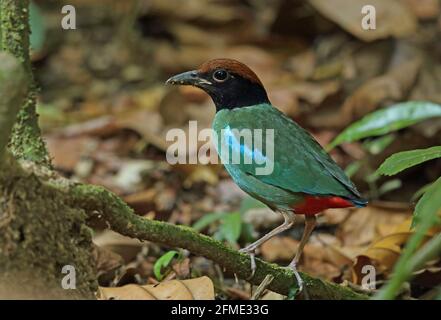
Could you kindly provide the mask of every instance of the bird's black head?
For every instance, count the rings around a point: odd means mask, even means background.
[[[215,59],[202,64],[197,70],[185,72],[174,76],[167,80],[167,84],[182,85],[191,85],[202,89],[210,95],[216,106],[217,111],[224,109],[231,109],[254,105],[269,102],[266,92],[261,82],[253,71],[244,64],[232,59]]]

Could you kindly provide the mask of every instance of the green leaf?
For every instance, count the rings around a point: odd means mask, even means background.
[[[361,161],[353,161],[355,162],[350,163],[344,170],[346,174],[349,178],[353,176],[361,167],[362,164]]]
[[[242,227],[241,215],[238,211],[234,213],[230,213],[225,216],[222,220],[223,222],[219,230],[225,240],[232,244],[236,244],[240,236]]]
[[[441,106],[435,103],[419,101],[409,101],[411,102],[400,103],[387,108],[381,109],[364,117],[347,128],[333,140],[327,148],[329,150],[342,143],[355,141],[366,137],[383,135],[409,126],[427,119],[441,116]]]
[[[388,181],[387,181],[377,190],[378,195],[382,195],[391,191],[398,189],[402,186],[402,184],[401,180],[397,179],[393,179]]]
[[[247,223],[243,222],[242,225],[242,227],[240,239],[245,243],[250,243],[257,239],[255,237],[255,231],[254,227],[251,223]]]
[[[422,223],[429,224],[429,228],[435,224],[440,222],[440,219],[437,213],[441,208],[441,176],[430,186],[418,202],[415,208],[413,217],[412,226],[418,225]]]
[[[410,200],[412,202],[416,200],[422,196],[430,187],[433,183],[429,183],[423,186],[414,193]]]
[[[365,142],[363,145],[366,150],[370,153],[374,155],[378,155],[394,141],[396,137],[395,134],[389,134],[379,138],[370,140]]]
[[[415,270],[412,270],[409,266],[409,262],[415,252],[422,243],[428,230],[435,225],[441,223],[438,214],[441,207],[441,176],[429,187],[417,204],[414,213],[412,225],[415,229],[415,231],[408,241],[399,259],[394,268],[392,279],[380,291],[374,298],[379,299],[393,299],[400,290],[402,284],[410,278]]]
[[[43,49],[46,35],[46,28],[43,16],[39,7],[33,2],[31,1],[29,11],[29,19],[31,32],[30,37],[30,44],[31,48],[34,52],[38,52]]]
[[[192,228],[196,230],[195,231],[199,232],[201,231],[216,221],[220,220],[222,217],[226,215],[226,213],[222,212],[213,212],[215,213],[210,213],[205,215],[193,224]]]
[[[177,251],[172,250],[170,251],[169,251],[163,255],[155,262],[154,267],[154,273],[155,277],[159,280],[162,280],[163,276],[161,272],[162,268],[166,268],[170,263],[175,256],[179,254],[178,253]]]
[[[441,146],[430,147],[432,148],[423,149],[419,149],[408,151],[401,152],[394,154],[385,160],[378,170],[377,170],[379,174],[384,175],[394,175],[408,168],[433,159],[441,157]]]

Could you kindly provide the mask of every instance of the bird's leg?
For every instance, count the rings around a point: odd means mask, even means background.
[[[284,218],[284,223],[274,229],[256,241],[251,244],[240,250],[242,252],[248,252],[246,253],[252,252],[264,243],[276,235],[288,229],[293,225],[294,221],[294,216],[292,212],[286,211],[288,212],[282,211],[281,214],[282,214]]]
[[[265,242],[267,241],[276,235],[288,229],[293,225],[294,221],[294,214],[290,211],[280,211],[284,218],[284,223],[271,231],[253,243],[239,250],[239,252],[246,253],[250,255],[251,261],[251,274],[249,278],[253,278],[256,268],[254,256],[254,251]]]
[[[303,289],[303,281],[300,276],[297,270],[297,265],[300,259],[305,245],[308,241],[311,234],[316,225],[316,219],[315,215],[311,215],[309,216],[305,216],[305,226],[303,234],[301,240],[294,258],[289,265],[289,266],[293,271],[297,280],[299,289],[301,292]]]

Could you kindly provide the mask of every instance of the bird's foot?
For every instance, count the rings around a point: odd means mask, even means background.
[[[250,256],[251,264],[251,273],[249,277],[246,279],[248,280],[252,279],[254,277],[256,269],[255,254],[255,248],[246,247],[241,249],[240,248],[239,252],[247,254]]]
[[[306,289],[305,287],[304,289],[304,282],[299,273],[297,269],[297,263],[294,261],[287,266],[293,271],[293,272],[296,278],[299,290],[299,293],[302,293],[302,291],[305,298],[305,299],[309,299]]]

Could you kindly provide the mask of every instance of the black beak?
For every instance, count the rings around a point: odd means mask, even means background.
[[[170,78],[166,81],[166,84],[177,85],[191,85],[195,86],[200,87],[204,85],[209,85],[212,83],[200,77],[199,73],[195,70],[194,71],[190,71],[179,74],[174,76]]]

